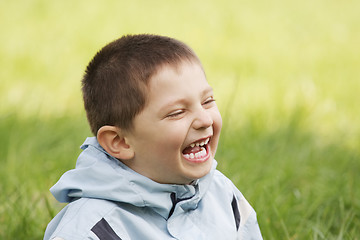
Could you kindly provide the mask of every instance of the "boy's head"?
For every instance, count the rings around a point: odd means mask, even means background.
[[[85,105],[91,127],[101,146],[111,155],[117,158],[133,170],[159,183],[188,184],[194,180],[203,177],[210,171],[218,143],[222,123],[220,114],[214,101],[212,88],[208,84],[201,64],[194,52],[184,44],[171,38],[151,35],[135,35],[123,37],[103,48],[90,63],[83,81],[83,90]]]
[[[167,64],[177,67],[182,61],[200,62],[195,53],[185,44],[177,40],[167,37],[155,35],[143,34],[141,35],[131,35],[125,36],[110,43],[100,50],[88,65],[82,83],[82,89],[85,109],[92,133],[96,136],[98,131],[102,126],[109,125],[117,126],[123,129],[131,129],[133,118],[143,109],[146,103],[147,93],[147,86],[150,78],[159,70],[161,66]]]

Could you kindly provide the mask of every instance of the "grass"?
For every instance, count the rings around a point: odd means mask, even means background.
[[[352,0],[340,3],[334,0],[304,1],[259,0],[251,1],[175,1],[170,4],[166,0],[144,1],[71,1],[51,2],[42,0],[20,1],[0,1],[0,67],[0,191],[0,239],[41,239],[48,221],[65,205],[57,204],[48,190],[66,170],[73,168],[80,151],[78,147],[90,133],[82,107],[80,91],[80,80],[85,66],[96,51],[106,43],[123,34],[146,32],[170,35],[189,43],[202,59],[210,84],[214,87],[218,104],[223,117],[223,129],[217,157],[219,169],[232,179],[257,211],[260,226],[265,239],[359,239],[360,225],[360,193],[357,184],[360,180],[360,111],[358,107],[360,86],[358,66],[360,51],[357,45],[360,41],[358,16],[359,2]]]
[[[2,147],[0,156],[2,160],[0,172],[1,189],[2,193],[0,198],[1,202],[0,209],[0,239],[41,239],[46,225],[51,218],[59,210],[58,206],[49,195],[47,188],[57,180],[61,173],[74,166],[73,160],[80,151],[77,147],[82,135],[86,134],[86,127],[81,135],[81,124],[74,119],[66,118],[43,120],[27,118],[26,120],[21,120],[15,114],[2,117],[0,126]],[[73,134],[76,132],[80,135]]]
[[[245,186],[246,196],[250,197],[259,215],[259,221],[263,234],[268,239],[356,239],[360,228],[359,213],[359,191],[356,183],[359,179],[359,151],[349,150],[347,146],[334,142],[324,140],[319,143],[319,137],[310,132],[306,132],[300,124],[299,115],[296,113],[292,123],[273,132],[267,132],[250,122],[240,129],[225,137],[232,140],[224,139],[217,157],[227,161],[221,163],[221,170],[240,186]],[[250,182],[252,186],[246,186]]]

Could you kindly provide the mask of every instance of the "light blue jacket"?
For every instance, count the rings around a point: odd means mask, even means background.
[[[112,240],[126,240],[133,239],[137,240],[156,239],[206,240],[217,239],[262,239],[256,217],[256,213],[243,196],[228,178],[215,169],[217,164],[215,160],[211,172],[191,185],[181,185],[159,184],[133,171],[116,159],[110,156],[98,143],[95,137],[87,139],[81,147],[84,151],[80,154],[75,169],[66,172],[51,189],[52,193],[59,202],[70,202],[49,224],[45,233],[44,240],[52,239],[77,240],[89,239]]]

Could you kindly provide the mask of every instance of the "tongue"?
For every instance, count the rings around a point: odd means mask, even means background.
[[[188,147],[183,150],[183,154],[197,153],[197,152],[201,151],[201,148],[198,146],[194,146],[196,147],[191,148],[193,147]]]

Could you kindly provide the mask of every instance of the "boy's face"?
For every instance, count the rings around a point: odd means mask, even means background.
[[[206,175],[210,171],[219,140],[222,121],[219,111],[214,101],[212,88],[208,84],[203,71],[199,64],[184,62],[178,69],[168,65],[163,67],[150,79],[148,96],[145,108],[134,119],[133,128],[126,136],[127,143],[132,147],[135,153],[134,158],[123,162],[137,172],[159,183],[178,184],[187,184]]]

